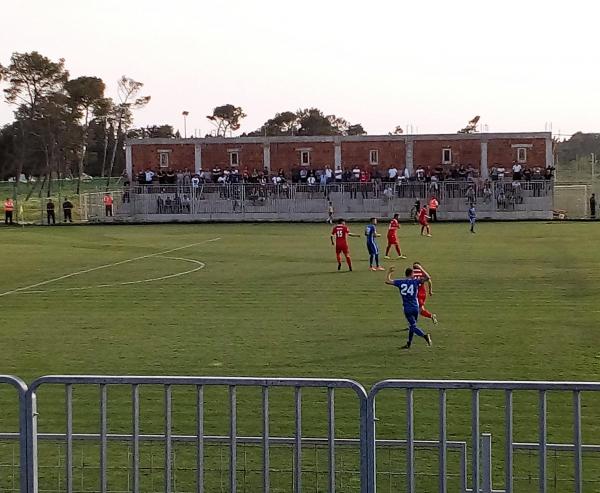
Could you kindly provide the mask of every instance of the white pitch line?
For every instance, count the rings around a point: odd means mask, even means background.
[[[34,288],[72,277],[102,269],[116,266],[144,259],[158,256],[204,244],[217,241],[221,239],[220,237],[171,249],[164,251],[137,257],[95,267],[71,273],[55,278],[51,279],[27,286],[8,291],[0,294],[1,297],[19,292],[32,290]]]
[[[22,294],[36,294],[52,292],[75,291],[106,288],[110,287],[130,285],[155,282],[178,277],[191,274],[205,268],[206,264],[198,260],[178,257],[168,257],[158,256],[161,258],[172,260],[183,261],[197,264],[198,266],[189,270],[177,273],[154,278],[108,284],[102,284],[90,286],[65,288],[64,289],[44,290],[32,290],[22,291]]]

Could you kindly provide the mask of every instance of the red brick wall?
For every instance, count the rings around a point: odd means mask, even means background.
[[[413,147],[413,161],[415,169],[419,166],[424,166],[435,167],[442,164],[442,155],[443,149],[448,148],[452,149],[452,164],[467,165],[471,164],[478,170],[481,162],[481,146],[479,140],[466,140],[462,141],[452,140],[448,141],[438,140],[419,140],[414,142]]]
[[[538,166],[544,168],[546,164],[546,144],[545,139],[495,139],[488,142],[488,167],[491,168],[495,165],[501,165],[505,167],[511,167],[513,162],[517,160],[517,148],[512,148],[512,145],[526,144],[530,144],[534,147],[527,148],[527,163],[521,163],[528,167],[533,167]]]
[[[379,168],[387,170],[393,165],[399,168],[405,167],[406,147],[404,141],[362,141],[360,142],[342,142],[341,148],[342,154],[342,168],[349,168],[357,165],[362,168],[367,168],[371,167],[370,160],[370,150],[379,150]]]
[[[451,148],[453,164],[480,166],[481,152],[481,139],[469,139],[467,140],[415,140],[413,144],[413,162],[416,169],[418,165],[435,167],[442,163],[442,149]],[[357,165],[362,168],[370,168],[369,150],[379,150],[379,168],[384,171],[393,165],[399,168],[405,167],[406,146],[403,140],[385,141],[342,142],[341,147],[342,167],[347,168]],[[287,172],[300,166],[300,149],[309,149],[311,153],[311,169],[318,169],[327,166],[334,167],[335,159],[335,142],[295,142],[279,143],[270,143],[271,168],[274,172],[281,168]],[[171,150],[169,160],[171,169],[178,170],[188,169],[193,171],[195,162],[195,148],[193,143],[174,144],[132,144],[133,173],[148,168],[159,170],[159,150]],[[250,170],[263,168],[263,143],[242,143],[230,142],[225,144],[217,143],[202,143],[202,168],[207,169],[218,165],[223,168],[229,166],[229,155],[228,150],[239,149],[239,166]],[[545,138],[517,139],[489,139],[488,144],[488,168],[498,164],[508,167],[517,159],[517,149],[511,145],[524,144],[532,145],[527,151],[527,166],[545,166],[546,152]]]
[[[132,152],[133,172],[136,173],[142,170],[147,169],[159,170],[159,150],[171,150],[169,158],[169,168],[176,170],[185,170],[187,167],[190,171],[194,171],[195,151],[194,145],[186,144],[180,144],[158,145],[151,144],[149,145],[132,145]]]
[[[282,167],[286,171],[300,167],[300,149],[310,149],[310,168],[315,169],[322,169],[328,166],[334,169],[334,153],[335,151],[333,142],[308,142],[304,143],[295,142],[291,143],[271,143],[270,147],[271,165],[271,170],[275,172]]]
[[[201,148],[202,158],[202,169],[211,169],[218,164],[222,168],[226,168],[230,166],[229,150],[237,149],[239,153],[239,169],[248,168],[251,172],[253,169],[262,170],[264,166],[263,148],[263,144],[256,144],[230,143],[224,144],[211,143],[207,144],[202,144]]]

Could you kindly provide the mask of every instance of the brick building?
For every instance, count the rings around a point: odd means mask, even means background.
[[[276,173],[280,168],[287,172],[306,166],[313,169],[359,167],[363,169],[378,168],[382,173],[392,167],[413,171],[420,166],[434,168],[441,165],[445,167],[470,165],[480,170],[480,176],[487,177],[492,166],[511,167],[514,162],[519,162],[525,167],[552,167],[554,162],[551,132],[535,132],[531,133],[496,133],[371,136],[259,137],[167,139],[134,139],[126,141],[126,163],[129,176],[145,169],[160,169],[187,170],[198,173],[203,169],[238,167],[249,171],[266,169]]]

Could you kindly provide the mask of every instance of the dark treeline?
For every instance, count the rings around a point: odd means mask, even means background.
[[[87,174],[106,177],[121,173],[124,167],[123,141],[131,130],[134,110],[142,107],[150,101],[150,96],[140,96],[143,84],[124,76],[117,83],[117,98],[113,100],[105,96],[106,85],[102,79],[92,76],[70,78],[63,59],[54,61],[36,52],[24,53],[14,53],[6,66],[0,65],[0,78],[2,82],[5,102],[14,107],[14,121],[0,129],[0,179],[24,176],[43,177],[45,183],[51,183],[53,179],[70,177],[78,180],[78,191],[82,177]],[[145,129],[138,129],[133,133],[164,134],[172,135],[172,128],[152,127]],[[16,179],[15,194],[19,183]]]

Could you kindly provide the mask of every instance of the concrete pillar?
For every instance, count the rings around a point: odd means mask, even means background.
[[[133,167],[132,152],[132,148],[130,144],[126,144],[125,147],[126,169],[129,180],[131,181],[133,177]]]
[[[197,175],[201,172],[202,166],[202,161],[201,144],[195,144],[195,154],[194,167],[194,171]]]
[[[489,177],[488,158],[488,143],[481,141],[481,149],[480,170],[480,174],[481,178],[486,179]]]
[[[414,141],[410,138],[406,140],[406,167],[411,174],[411,176],[414,170],[414,162],[413,158],[414,154]]]
[[[546,140],[546,161],[545,166],[548,167],[553,167],[554,165],[553,144],[553,142],[551,137],[547,137]]]
[[[334,151],[334,168],[335,170],[342,169],[342,155],[341,142],[337,141],[335,142]]]
[[[270,148],[270,143],[266,141],[263,145],[263,167],[267,169],[270,173],[271,169],[271,165]]]

